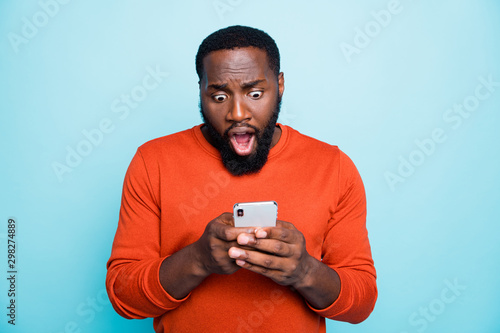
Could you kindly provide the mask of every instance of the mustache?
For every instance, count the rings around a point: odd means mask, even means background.
[[[227,129],[226,129],[223,135],[224,138],[228,138],[228,135],[229,131],[237,127],[244,127],[251,128],[256,132],[254,133],[258,136],[260,131],[257,127],[246,123],[234,123]]]

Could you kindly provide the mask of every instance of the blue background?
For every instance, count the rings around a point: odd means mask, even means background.
[[[500,5],[499,1],[441,1],[419,0],[347,2],[333,1],[255,1],[233,0],[209,1],[69,1],[61,5],[52,0],[32,1],[0,1],[0,143],[1,159],[0,214],[0,271],[0,332],[152,332],[152,319],[127,321],[116,314],[104,294],[105,268],[117,223],[123,177],[136,148],[146,141],[200,124],[194,57],[202,38],[222,27],[235,24],[255,26],[268,32],[279,45],[286,85],[280,121],[316,138],[339,146],[354,160],[365,182],[368,201],[368,229],[378,275],[379,297],[374,313],[359,326],[327,320],[328,332],[500,332],[500,289],[498,285],[500,245],[499,205],[500,193],[499,115],[500,99]],[[17,326],[7,324],[7,219],[13,216],[17,223]],[[58,176],[53,165],[66,165],[68,150],[79,148],[87,154]],[[109,131],[88,147],[83,131],[95,130],[103,120],[111,123]],[[167,73],[153,90],[144,90],[140,85],[150,69]],[[142,99],[127,114],[115,108],[122,95],[134,93]],[[462,115],[452,110],[465,103],[468,108]],[[439,134],[431,142],[433,130]]]

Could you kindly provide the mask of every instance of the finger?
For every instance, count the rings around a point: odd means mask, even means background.
[[[229,257],[236,260],[236,264],[240,266],[242,262],[255,266],[259,266],[267,270],[282,270],[283,258],[257,251],[253,251],[245,250],[235,247],[231,247],[228,252]],[[249,265],[244,265],[246,269]]]
[[[215,219],[219,222],[234,227],[234,219],[232,214],[227,212],[225,212]]]
[[[274,280],[276,276],[277,276],[283,273],[282,272],[278,270],[276,270],[266,267],[255,265],[243,260],[236,260],[235,262],[237,266],[241,267],[253,272],[270,278]]]
[[[237,247],[232,247],[228,250],[228,254],[230,258],[235,259],[239,259],[241,260],[249,258],[245,250],[242,249]]]
[[[293,224],[292,223],[280,220],[277,220],[276,226],[279,227],[285,228],[291,230],[297,230]]]
[[[240,233],[237,237],[237,243],[240,245],[248,245],[250,246],[255,244],[256,242],[256,238],[254,234],[252,232],[251,234],[244,232],[245,233]]]
[[[211,231],[214,236],[222,240],[229,241],[235,241],[238,235],[242,233],[247,233],[249,234],[254,232],[255,228],[249,227],[233,227],[234,223],[233,217],[231,213],[225,213],[213,220],[211,227]]]
[[[280,220],[277,220],[276,225],[275,227],[260,227],[255,230],[255,234],[256,234],[258,238],[266,238],[269,231],[273,228],[283,228],[289,230],[296,230],[298,231],[292,223]]]
[[[294,255],[297,248],[294,244],[284,242],[279,240],[271,239],[256,239],[255,243],[246,245],[248,247],[250,247],[261,252],[269,253],[270,254],[281,257],[290,257]]]
[[[291,244],[276,240],[272,239],[268,239],[256,238],[256,234],[264,231],[258,230],[255,234],[251,234],[243,233],[239,234],[237,238],[237,244],[246,249],[256,249],[261,251],[266,252],[283,257],[293,256],[294,252]]]
[[[254,229],[252,228],[246,228],[242,227],[238,228],[232,227],[225,225],[219,224],[218,226],[214,226],[213,230],[214,236],[220,239],[228,242],[235,241],[240,233],[252,233]]]
[[[255,230],[255,235],[257,239],[263,239],[265,238],[270,239],[274,239],[282,241],[288,243],[296,243],[300,238],[301,233],[290,223],[282,221],[278,221],[277,227],[272,227],[260,228]]]
[[[266,265],[263,266],[255,264],[247,260],[235,259],[235,264],[240,267],[261,275],[265,276],[271,279],[280,284],[286,284],[287,277],[285,273],[280,269],[275,269],[272,260],[267,267]]]

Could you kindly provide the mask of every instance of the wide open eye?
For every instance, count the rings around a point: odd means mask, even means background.
[[[253,91],[248,94],[250,98],[255,99],[257,99],[261,97],[263,93],[263,91]]]
[[[213,98],[216,102],[223,102],[227,99],[227,95],[223,94],[216,94],[218,95],[214,95]]]

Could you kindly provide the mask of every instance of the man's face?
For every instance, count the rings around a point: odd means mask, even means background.
[[[266,52],[253,46],[231,50],[221,50],[209,53],[204,59],[204,74],[200,82],[200,108],[205,125],[202,129],[206,139],[220,151],[225,166],[233,175],[240,175],[252,173],[259,171],[267,161],[269,149],[278,142],[281,132],[275,125],[278,117],[280,103],[284,88],[283,72],[277,77],[269,67]]]

